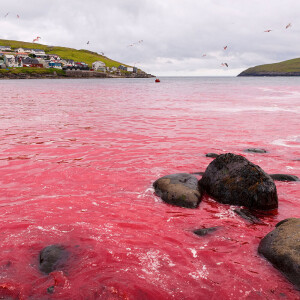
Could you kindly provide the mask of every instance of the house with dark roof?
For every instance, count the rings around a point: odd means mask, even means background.
[[[11,51],[11,47],[9,46],[0,46],[0,52],[2,52]]]
[[[21,58],[23,65],[23,67],[36,67],[43,68],[43,64],[40,63],[37,59],[29,57],[23,57]]]

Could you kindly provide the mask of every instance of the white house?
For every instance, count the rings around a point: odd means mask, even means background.
[[[31,49],[31,53],[36,55],[39,56],[46,56],[45,51],[40,49]]]
[[[133,72],[133,67],[127,67],[127,71],[129,72]]]
[[[100,61],[96,61],[92,63],[92,68],[97,71],[100,71],[105,72],[106,70],[106,66],[104,62]]]
[[[6,52],[4,51],[11,51],[11,47],[9,46],[0,46],[0,52],[2,51]]]
[[[4,55],[4,64],[8,67],[23,67],[23,64],[21,58],[18,58],[13,55]]]
[[[18,48],[14,50],[18,53],[31,53],[32,51],[32,49],[24,48]]]

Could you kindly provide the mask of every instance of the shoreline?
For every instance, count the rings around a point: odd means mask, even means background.
[[[93,78],[149,78],[156,77],[153,75],[144,73],[140,74],[132,73],[124,75],[118,75],[92,71],[79,71],[67,70],[64,75],[59,74],[54,71],[53,73],[43,73],[45,74],[37,73],[18,73],[18,74],[10,72],[6,72],[4,73],[0,72],[0,80],[15,79],[67,79],[72,78],[70,79],[79,78],[88,78],[86,79]]]

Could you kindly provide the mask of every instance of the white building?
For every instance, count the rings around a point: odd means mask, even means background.
[[[95,61],[94,63],[93,61],[92,68],[96,71],[100,71],[105,72],[106,70],[106,66],[104,62],[100,61]]]
[[[32,53],[32,49],[24,48],[18,48],[14,50],[18,53]]]
[[[23,64],[21,59],[16,57],[13,55],[4,55],[4,64],[8,67],[23,67]]]
[[[38,49],[31,49],[31,53],[36,55],[37,56],[46,56],[46,54],[44,50]]]
[[[9,46],[0,46],[0,52],[2,51],[6,52],[4,51],[11,51],[11,47]]]

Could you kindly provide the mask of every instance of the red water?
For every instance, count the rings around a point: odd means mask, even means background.
[[[0,284],[0,297],[12,299],[244,299],[300,299],[300,294],[284,276],[256,252],[259,242],[282,219],[300,216],[299,182],[276,182],[279,200],[278,214],[271,216],[261,216],[266,225],[252,225],[233,212],[234,207],[220,204],[205,196],[197,210],[168,206],[153,194],[152,183],[158,178],[171,173],[204,171],[212,159],[204,156],[209,152],[225,153],[230,152],[243,155],[269,173],[284,173],[300,176],[300,78],[162,78],[159,84],[154,84],[154,79],[64,80],[22,80],[0,81],[0,209],[1,215]],[[44,275],[38,269],[39,250],[51,244],[63,244],[71,254],[63,270]],[[205,238],[195,235],[192,230],[219,225],[220,229]],[[266,148],[267,154],[245,153],[244,149],[251,147]],[[47,288],[55,285],[54,294],[47,294]]]

